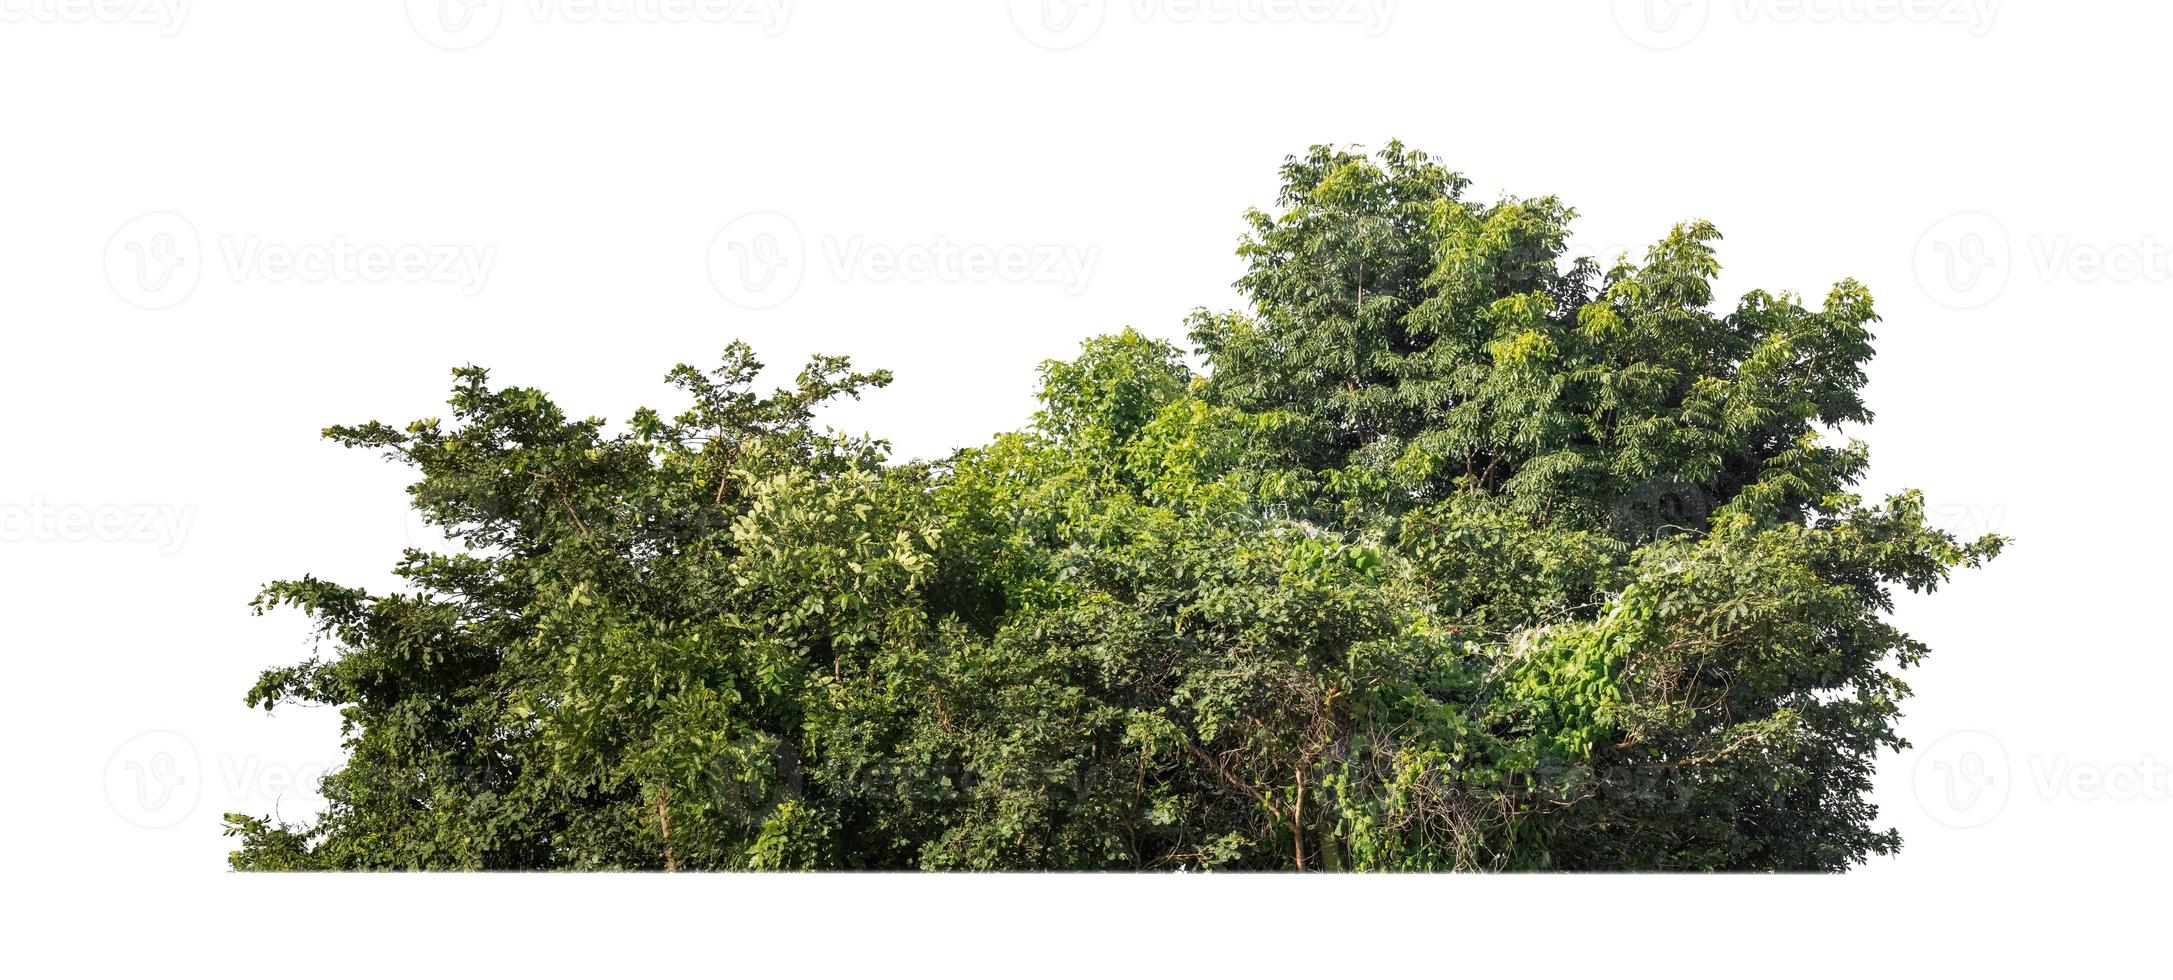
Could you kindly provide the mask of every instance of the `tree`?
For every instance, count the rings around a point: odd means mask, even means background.
[[[257,607],[299,606],[334,648],[328,657],[264,674],[249,700],[341,705],[351,759],[324,782],[329,811],[306,827],[232,815],[238,868],[673,868],[1842,869],[1900,844],[1865,798],[1877,753],[1898,746],[1899,671],[1927,651],[1886,621],[1895,588],[1926,591],[2000,551],[2002,538],[1961,542],[1928,524],[1917,493],[1869,503],[1854,494],[1868,451],[1830,433],[1871,416],[1860,397],[1875,315],[1864,287],[1844,281],[1813,311],[1792,296],[1751,293],[1726,315],[1712,312],[1716,230],[1694,222],[1609,268],[1563,255],[1570,210],[1552,199],[1467,202],[1465,179],[1393,143],[1374,156],[1322,147],[1286,162],[1278,212],[1250,215],[1246,311],[1194,314],[1189,330],[1208,370],[1195,374],[1178,347],[1126,329],[1042,370],[1041,410],[1028,427],[934,464],[890,462],[882,443],[816,429],[816,408],[889,379],[819,358],[788,388],[757,396],[753,354],[734,344],[717,370],[671,372],[692,406],[670,419],[643,408],[615,435],[600,418],[571,422],[543,394],[456,371],[455,422],[335,427],[328,436],[415,465],[414,505],[464,546],[454,555],[407,552],[397,569],[413,590],[378,596],[308,578],[268,586]]]

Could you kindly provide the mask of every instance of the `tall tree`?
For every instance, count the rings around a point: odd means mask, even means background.
[[[570,420],[540,391],[491,387],[480,369],[456,371],[453,424],[339,426],[327,435],[416,466],[415,505],[464,547],[450,555],[407,552],[397,570],[412,589],[381,596],[308,578],[271,584],[257,602],[311,614],[331,654],[264,674],[249,700],[341,705],[351,758],[324,782],[330,809],[306,827],[233,814],[237,868],[689,868],[1841,869],[1899,845],[1866,798],[1876,755],[1898,746],[1899,671],[1927,651],[1888,622],[1896,589],[1926,591],[2000,551],[1997,536],[1964,543],[1929,525],[1917,493],[1869,503],[1854,494],[1868,451],[1833,430],[1871,417],[1860,397],[1876,315],[1861,284],[1839,283],[1815,311],[1792,296],[1757,293],[1714,313],[1715,229],[1692,222],[1612,267],[1563,254],[1572,211],[1550,198],[1467,202],[1467,180],[1394,143],[1374,156],[1320,146],[1287,162],[1277,211],[1250,214],[1244,310],[1192,317],[1202,374],[1174,346],[1127,330],[1042,369],[1041,410],[1027,427],[933,465],[890,463],[881,444],[817,429],[818,406],[889,380],[825,357],[765,397],[751,351],[734,344],[717,370],[670,373],[690,406],[670,418],[644,408],[611,435],[603,419]]]

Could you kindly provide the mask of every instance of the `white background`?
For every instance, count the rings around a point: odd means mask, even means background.
[[[2157,620],[2169,534],[2159,515],[2173,203],[2165,182],[2168,5],[2103,2],[1632,0],[1616,3],[1087,2],[1062,32],[1062,1],[947,3],[606,1],[609,18],[549,0],[353,3],[0,0],[0,539],[6,807],[17,951],[103,972],[157,965],[356,975],[421,963],[647,970],[660,963],[881,968],[914,956],[977,972],[1137,970],[1186,962],[1359,968],[1385,956],[1434,966],[1563,967],[1574,956],[1634,974],[1684,971],[1693,949],[1724,952],[1723,968],[1789,975],[1853,966],[2163,968],[2148,897],[2169,872],[2172,668]],[[1841,879],[1423,878],[1374,879],[527,877],[277,878],[226,875],[219,813],[310,813],[315,775],[337,761],[336,716],[241,705],[256,672],[309,654],[298,616],[250,617],[245,603],[263,581],[306,573],[375,588],[410,540],[399,467],[319,440],[324,424],[437,415],[453,365],[472,362],[612,419],[668,399],[663,371],[745,337],[781,370],[817,350],[896,370],[897,384],[830,419],[928,457],[1024,422],[1036,363],[1125,324],[1174,338],[1188,309],[1231,306],[1243,209],[1273,204],[1278,162],[1314,142],[1378,144],[1395,137],[1470,175],[1477,196],[1558,194],[1580,210],[1584,251],[1639,249],[1680,219],[1708,217],[1724,230],[1724,294],[1867,281],[1885,318],[1871,375],[1873,491],[1922,486],[1950,528],[2015,536],[2009,555],[1898,613],[1933,648],[1903,726],[1919,748],[1883,761],[1877,798],[1906,849]],[[1084,271],[887,268],[943,244]]]

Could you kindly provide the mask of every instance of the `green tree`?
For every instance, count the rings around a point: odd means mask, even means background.
[[[1844,281],[1813,311],[1792,296],[1751,293],[1726,314],[1712,311],[1716,230],[1693,222],[1610,268],[1563,254],[1571,211],[1552,199],[1467,202],[1465,179],[1394,143],[1374,156],[1322,147],[1287,162],[1277,212],[1249,215],[1245,310],[1192,317],[1201,373],[1172,345],[1126,329],[1042,369],[1041,410],[1027,427],[933,464],[889,462],[883,444],[815,428],[818,406],[889,380],[824,357],[767,397],[752,387],[760,364],[737,344],[717,370],[671,372],[691,406],[670,418],[644,408],[612,435],[602,419],[570,420],[539,391],[490,388],[480,369],[456,371],[455,424],[340,426],[327,434],[415,466],[414,505],[464,547],[450,555],[407,552],[397,570],[412,589],[380,596],[307,578],[268,586],[257,607],[301,607],[333,650],[299,667],[267,671],[249,700],[340,705],[351,758],[325,781],[328,813],[303,827],[232,815],[239,868],[662,868],[1841,869],[1899,845],[1865,798],[1877,753],[1898,746],[1899,671],[1927,651],[1887,622],[1895,589],[1925,591],[1999,552],[1999,537],[1963,543],[1928,525],[1919,495],[1860,499],[1867,449],[1831,433],[1870,416],[1860,397],[1875,317],[1865,288]]]

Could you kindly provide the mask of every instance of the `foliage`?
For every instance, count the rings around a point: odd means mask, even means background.
[[[243,869],[1841,869],[1899,846],[1865,798],[1876,754],[1898,746],[1899,670],[1927,651],[1887,622],[1896,588],[1925,592],[2000,551],[1999,537],[1963,543],[1928,525],[1918,494],[1869,503],[1854,493],[1868,450],[1831,432],[1871,417],[1860,397],[1875,315],[1864,287],[1844,281],[1814,310],[1792,296],[1752,292],[1726,314],[1712,312],[1716,230],[1693,222],[1611,268],[1563,254],[1571,210],[1551,198],[1467,202],[1467,180],[1393,143],[1374,156],[1322,147],[1287,162],[1278,210],[1249,215],[1245,311],[1194,314],[1189,331],[1210,370],[1196,375],[1176,346],[1129,331],[1088,341],[1078,359],[1045,365],[1034,423],[935,464],[891,462],[883,444],[815,428],[818,407],[890,380],[819,357],[790,386],[759,396],[753,353],[733,344],[716,370],[670,373],[690,405],[676,416],[640,409],[621,432],[568,416],[538,390],[491,387],[480,368],[456,370],[452,422],[334,427],[327,436],[415,466],[414,506],[463,546],[454,555],[408,551],[396,569],[409,588],[383,596],[307,578],[271,584],[256,605],[306,611],[330,654],[263,675],[248,700],[340,705],[350,759],[324,783],[329,811],[306,827],[231,816]]]

